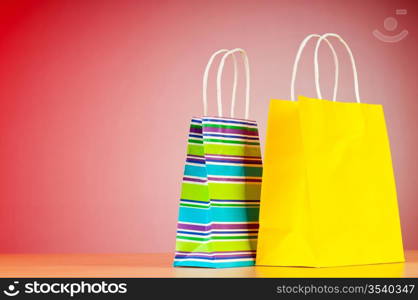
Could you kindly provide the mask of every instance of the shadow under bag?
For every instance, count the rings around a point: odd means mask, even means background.
[[[230,51],[224,50],[217,51],[210,59],[204,77],[204,112],[206,116],[206,86],[207,74],[213,60],[217,54],[226,52],[221,61],[218,73],[218,117],[201,117],[191,118],[187,150],[187,156],[182,185],[176,241],[176,251],[174,261],[174,266],[187,266],[221,268],[229,267],[250,266],[255,264],[255,255],[258,230],[258,220],[262,170],[259,136],[256,122],[248,120],[249,96],[249,86],[247,86],[246,119],[237,119],[233,117],[235,98],[236,76],[234,80],[234,85],[231,117],[222,117],[220,85],[223,66],[226,58],[236,52],[240,52],[243,56],[247,77],[247,85],[249,82],[249,73],[248,60],[245,53],[242,49],[235,49]],[[234,61],[236,75],[236,67],[235,56]]]

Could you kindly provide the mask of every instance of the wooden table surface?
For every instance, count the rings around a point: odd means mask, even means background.
[[[172,268],[172,254],[0,254],[0,277],[418,277],[418,250],[413,251],[406,251],[406,262],[402,263],[358,266],[331,268],[263,267],[256,266],[252,267],[233,268],[225,269],[189,268]]]

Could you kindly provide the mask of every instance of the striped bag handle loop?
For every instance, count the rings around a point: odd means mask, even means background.
[[[238,52],[241,53],[245,70],[246,76],[246,85],[245,96],[246,100],[245,105],[245,119],[249,118],[250,91],[250,73],[249,62],[248,57],[246,51],[240,48],[236,48],[231,50],[224,54],[221,61],[219,65],[217,76],[217,90],[218,108],[222,101],[222,95],[221,90],[222,92],[221,84],[224,65],[226,60],[229,55],[233,55]],[[231,107],[231,117],[234,117],[235,103],[235,99],[233,97]],[[220,111],[219,116],[222,116],[222,106]]]
[[[226,49],[221,49],[213,53],[208,62],[205,69],[203,79],[203,88],[202,92],[203,106],[204,116],[207,116],[208,112],[207,89],[209,72],[213,63],[214,59],[220,54],[222,53],[226,53],[230,50]],[[235,103],[236,93],[236,89],[237,85],[238,77],[237,63],[235,55],[233,55],[234,73],[233,85],[232,94],[232,103]],[[218,115],[222,115],[222,105],[221,101],[217,100],[218,110]]]

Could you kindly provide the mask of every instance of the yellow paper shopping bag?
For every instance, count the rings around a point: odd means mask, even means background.
[[[397,202],[396,190],[392,167],[390,149],[382,106],[360,103],[355,63],[348,45],[336,34],[326,34],[319,39],[315,53],[315,70],[318,98],[321,98],[318,75],[317,55],[320,42],[330,36],[338,37],[350,54],[354,73],[357,103],[347,103],[299,97],[299,101],[272,100],[270,104],[264,161],[263,182],[261,197],[260,224],[257,254],[257,265],[322,267],[367,264],[402,262],[404,258]],[[294,80],[292,80],[292,99],[294,98],[293,89]]]

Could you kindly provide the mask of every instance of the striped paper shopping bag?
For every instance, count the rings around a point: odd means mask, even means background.
[[[249,89],[247,89],[246,119],[237,119],[232,117],[228,118],[222,117],[222,109],[218,100],[218,111],[219,117],[198,117],[191,120],[179,211],[174,266],[212,267],[217,268],[247,266],[254,265],[258,230],[258,220],[262,170],[259,136],[256,122],[248,120]],[[218,53],[226,52],[221,61],[217,75],[220,80],[225,59],[236,52],[240,52],[243,56],[247,77],[249,73],[248,60],[245,52],[241,49],[235,49],[230,51],[222,50],[215,53],[210,59],[205,73],[204,88],[204,108],[206,116],[206,85],[207,73],[214,58]],[[218,92],[222,89],[218,80]],[[235,103],[235,91],[233,97],[233,108]],[[234,92],[236,81],[234,80]],[[220,92],[217,99],[220,100]]]

